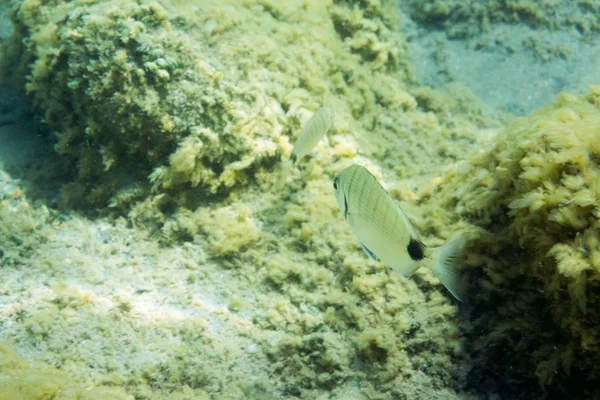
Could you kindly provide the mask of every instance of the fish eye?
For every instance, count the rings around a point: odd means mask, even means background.
[[[337,190],[338,188],[337,181],[337,177],[335,180],[334,178],[333,185],[334,190]]]

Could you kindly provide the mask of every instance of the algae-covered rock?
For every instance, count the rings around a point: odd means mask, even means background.
[[[469,90],[459,85],[407,88],[412,77],[393,1],[326,1],[278,2],[269,0],[172,2],[10,0],[15,36],[2,42],[1,78],[23,84],[39,114],[56,136],[55,149],[70,160],[75,174],[63,190],[64,202],[128,216],[115,222],[62,219],[43,206],[33,207],[20,190],[0,201],[2,266],[14,281],[1,281],[9,336],[20,350],[76,372],[78,381],[104,382],[139,398],[318,398],[355,385],[378,399],[469,398],[468,391],[511,398],[566,394],[583,397],[598,386],[598,239],[599,90],[582,97],[563,95],[555,103],[517,121],[491,139],[489,145],[442,174],[442,166],[462,158],[483,138],[472,133],[495,125]],[[428,245],[437,245],[470,223],[479,233],[467,260],[472,268],[472,305],[456,306],[424,270],[408,281],[367,259],[336,208],[330,178],[354,160],[368,165],[404,208]],[[330,134],[287,177],[279,167],[304,122],[320,105],[335,109],[336,117]],[[416,9],[446,15],[442,1]],[[73,342],[81,343],[79,355],[64,350]],[[85,395],[111,393],[101,385]],[[28,295],[33,299],[21,309],[20,300]]]
[[[442,119],[419,106],[406,87],[411,75],[393,1],[278,2],[266,0],[181,2],[37,1],[11,1],[16,37],[4,49],[27,79],[27,91],[48,127],[56,134],[56,149],[72,161],[74,179],[62,190],[65,202],[128,217],[94,222],[79,217],[42,219],[43,207],[16,214],[8,202],[0,202],[1,238],[22,230],[8,226],[33,225],[23,247],[6,245],[8,281],[1,281],[6,303],[2,316],[11,321],[11,330],[2,332],[20,351],[76,372],[79,381],[107,382],[140,398],[316,398],[354,384],[382,398],[460,398],[469,358],[462,350],[463,337],[456,328],[458,307],[424,276],[408,281],[367,259],[337,210],[330,178],[358,157],[374,169],[387,187],[412,174],[430,173],[461,154],[444,143],[450,135],[470,146],[468,135],[478,123],[453,113],[453,105]],[[323,105],[336,110],[334,126],[325,139],[287,176],[276,163],[280,156],[289,157],[292,142],[311,113]],[[34,299],[20,311],[17,301],[30,291]],[[367,157],[392,165],[389,173]],[[443,154],[429,162],[414,162],[432,154]],[[411,188],[395,192],[414,200]],[[80,343],[75,354],[66,343]],[[53,347],[39,351],[38,342]],[[15,288],[12,281],[28,282]]]
[[[32,400],[53,399],[61,399],[70,400],[81,399],[98,400],[102,399],[113,400],[131,400],[135,397],[128,394],[122,388],[106,386],[86,387],[80,382],[75,382],[64,372],[50,365],[43,363],[31,365],[24,359],[18,356],[8,343],[0,342],[0,398],[4,400],[13,400],[28,399]]]
[[[10,3],[14,22],[21,37],[28,38],[20,58],[26,59],[27,89],[35,105],[43,114],[45,123],[55,132],[58,139],[55,147],[58,152],[72,158],[75,171],[74,182],[64,189],[65,199],[76,204],[98,207],[107,205],[117,192],[145,189],[133,197],[140,198],[152,186],[158,191],[174,189],[179,185],[200,187],[205,194],[226,192],[236,185],[248,183],[259,166],[274,160],[281,129],[276,124],[276,110],[257,92],[245,85],[237,85],[224,71],[208,42],[209,32],[193,41],[186,35],[185,19],[171,16],[157,3],[98,1],[15,1]],[[270,108],[270,115],[256,113],[257,108]]]
[[[351,144],[355,139],[365,155],[378,155],[385,144],[386,161],[402,174],[431,171],[412,159],[441,153],[437,166],[459,155],[450,151],[438,135],[455,135],[468,144],[467,133],[474,125],[465,126],[464,119],[440,122],[434,115],[415,111],[417,104],[405,85],[412,75],[406,57],[405,37],[397,31],[398,14],[391,2],[350,2],[342,1],[275,4],[269,1],[138,2],[89,0],[67,1],[8,0],[16,33],[1,46],[0,78],[24,85],[43,121],[56,136],[55,150],[71,160],[71,179],[62,189],[63,204],[100,210],[107,206],[122,215],[142,200],[159,205],[163,211],[182,206],[193,209],[211,199],[217,199],[265,180],[280,157],[289,157],[291,140],[296,137],[304,120],[322,104],[334,109],[337,116],[329,145],[350,148],[350,154],[357,153]],[[403,141],[419,142],[407,153]],[[414,112],[402,119],[397,110]]]
[[[506,1],[498,0],[487,0],[474,2],[466,0],[438,0],[425,2],[417,0],[409,0],[402,3],[407,5],[407,9],[413,19],[427,24],[436,25],[448,31],[449,35],[455,37],[469,37],[486,32],[492,23],[525,24],[538,29],[557,29],[565,27],[574,27],[582,34],[600,31],[600,26],[596,16],[600,7],[596,2],[584,0],[571,3],[553,0],[543,0],[539,1],[523,0]]]
[[[539,384],[550,392],[567,396],[583,396],[587,393],[600,393],[600,368],[596,360],[600,357],[600,219],[600,89],[592,86],[588,95],[582,96],[562,94],[552,103],[526,117],[518,118],[494,137],[487,149],[478,151],[449,170],[433,191],[429,203],[443,209],[450,208],[481,229],[469,259],[471,265],[483,266],[483,273],[474,284],[478,307],[473,311],[476,333],[488,329],[487,335],[474,341],[474,352],[480,356],[481,368],[496,375],[514,379],[520,374],[521,383],[506,389],[511,396],[518,396],[517,387]],[[425,224],[434,229],[443,229],[444,224],[431,220]],[[505,370],[508,362],[515,370],[515,376]],[[509,356],[501,348],[513,351]]]

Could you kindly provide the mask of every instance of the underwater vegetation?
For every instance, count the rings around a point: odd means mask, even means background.
[[[95,400],[99,399],[116,400],[133,400],[133,396],[129,395],[121,388],[108,386],[91,388],[87,388],[82,384],[73,386],[67,374],[52,366],[42,363],[32,366],[25,360],[19,357],[10,346],[5,343],[0,343],[0,398],[7,400],[32,399],[53,399],[57,398],[68,399]]]
[[[151,192],[157,195],[166,193],[178,203],[194,202],[193,198],[219,196],[247,186],[289,151],[289,136],[319,104],[345,103],[339,111],[342,118],[364,115],[364,124],[392,123],[382,108],[414,109],[416,103],[403,86],[410,72],[403,57],[403,37],[393,30],[393,14],[384,13],[378,3],[355,9],[343,2],[331,4],[310,4],[310,18],[292,18],[296,6],[276,6],[270,2],[176,2],[148,3],[96,1],[8,1],[17,34],[3,44],[4,78],[22,82],[32,101],[56,136],[55,150],[72,160],[74,177],[62,190],[61,202],[88,208],[110,207],[127,209]],[[265,35],[259,27],[272,25],[273,35]],[[343,100],[330,97],[335,93],[343,95]],[[311,37],[304,34],[318,25]],[[345,123],[339,130],[354,129]]]
[[[551,393],[556,390],[566,396],[597,396],[600,380],[597,360],[600,353],[599,306],[600,296],[600,87],[593,85],[587,95],[562,94],[552,103],[526,117],[518,118],[494,137],[485,150],[474,151],[465,161],[457,163],[442,177],[425,202],[433,207],[450,210],[481,229],[468,261],[472,266],[481,268],[473,293],[479,297],[469,318],[474,320],[475,335],[484,335],[473,343],[475,351],[482,356],[488,370],[499,377],[507,373],[497,366],[500,358],[507,362],[505,351],[510,350],[514,352],[510,360],[517,386],[535,385],[533,371],[539,385]],[[521,398],[514,389],[506,388],[511,398]],[[442,222],[430,220],[427,224],[438,228]],[[492,348],[497,348],[499,353],[486,358],[485,353],[493,354]]]
[[[404,3],[412,18],[429,25],[444,28],[452,38],[467,37],[484,34],[490,29],[490,25],[499,23],[522,24],[538,29],[546,29],[555,30],[574,27],[581,34],[588,34],[600,31],[600,24],[597,18],[600,6],[597,2],[589,0],[578,0],[571,2],[567,2],[552,0],[540,0],[536,1],[526,0],[505,1],[501,0],[488,0],[473,2],[467,0],[449,1],[439,0],[429,1],[409,0]]]
[[[1,230],[7,239],[16,231],[21,244],[6,239],[6,271],[14,277],[3,282],[3,319],[10,322],[2,334],[20,354],[73,371],[72,381],[120,387],[136,398],[281,398],[335,396],[347,386],[392,398],[457,398],[468,366],[456,325],[456,309],[447,296],[424,280],[404,280],[357,252],[361,249],[340,217],[331,189],[332,177],[355,158],[359,147],[364,155],[380,153],[382,143],[389,145],[388,163],[400,166],[394,173],[406,179],[413,172],[431,171],[459,155],[438,134],[456,135],[457,141],[472,142],[461,129],[479,125],[463,115],[446,114],[447,128],[433,115],[417,110],[418,103],[405,87],[410,75],[392,4],[339,2],[207,1],[203,2],[9,1],[16,35],[2,43],[3,79],[22,83],[34,107],[55,135],[55,149],[70,161],[74,174],[61,190],[59,206],[108,216],[106,221],[51,217],[19,193],[17,209],[9,195],[4,199]],[[336,125],[280,188],[279,158],[288,158],[301,126],[324,103],[336,112]],[[412,161],[440,149],[446,154],[426,166]],[[400,135],[415,146],[410,152],[393,150],[406,146],[391,139]],[[398,110],[411,114],[400,124]],[[22,310],[18,299],[32,297]],[[64,351],[75,341],[78,352]],[[363,134],[375,128],[374,138]],[[381,179],[381,168],[371,169]],[[29,234],[18,234],[25,225]]]
[[[275,154],[278,129],[265,120],[257,128],[247,104],[268,108],[259,92],[242,89],[214,68],[219,62],[204,53],[210,44],[208,38],[192,43],[182,31],[173,27],[178,20],[169,20],[166,11],[156,3],[142,4],[128,1],[114,2],[48,2],[26,1],[13,4],[13,12],[17,12],[16,29],[27,32],[29,38],[20,58],[29,70],[25,87],[36,107],[43,112],[44,120],[57,134],[56,151],[72,159],[77,172],[73,183],[64,188],[65,201],[97,207],[135,199],[153,187],[160,191],[181,184],[201,186],[207,194],[226,189],[252,178],[246,174]]]
[[[419,87],[414,81],[394,1],[325,1],[279,2],[267,0],[183,1],[7,0],[15,35],[0,42],[0,80],[20,86],[52,135],[51,141],[72,172],[60,191],[58,212],[31,198],[18,182],[2,173],[0,199],[0,302],[0,387],[9,398],[261,399],[367,397],[374,399],[591,398],[600,396],[599,278],[600,90],[594,86],[586,96],[562,94],[553,103],[498,130],[501,118],[487,111],[468,89],[455,82],[442,87]],[[418,270],[410,281],[391,271],[382,263],[367,259],[339,212],[332,186],[334,175],[355,162],[365,166],[406,212],[427,246],[436,247],[466,229],[475,233],[468,253],[469,303],[458,305],[428,270]],[[280,168],[311,115],[323,106],[336,112],[328,134],[291,171]],[[523,23],[525,2],[510,2],[521,12],[500,14]],[[410,1],[417,13],[435,11]]]

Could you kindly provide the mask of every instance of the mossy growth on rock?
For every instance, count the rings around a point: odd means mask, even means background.
[[[15,34],[0,45],[0,80],[9,80],[25,88],[47,127],[56,136],[55,149],[72,163],[59,167],[73,174],[62,190],[61,203],[67,206],[126,214],[140,203],[159,205],[165,215],[181,206],[192,210],[212,200],[222,200],[233,192],[246,190],[274,172],[278,159],[288,157],[303,122],[320,106],[326,105],[335,110],[337,118],[330,138],[312,154],[332,147],[352,149],[355,141],[364,156],[380,157],[382,145],[386,147],[385,161],[403,175],[431,171],[431,165],[422,166],[413,159],[438,154],[436,168],[458,155],[450,152],[440,135],[457,135],[467,145],[474,124],[459,116],[440,121],[431,113],[422,113],[406,85],[412,78],[404,36],[398,29],[398,9],[392,1],[355,2],[350,1],[283,3],[262,0],[183,2],[175,1],[141,2],[94,0],[5,0],[11,10]],[[416,144],[411,152],[404,151],[405,141]]]
[[[197,187],[206,195],[229,191],[234,186],[248,183],[259,166],[275,162],[277,131],[263,121],[256,121],[249,109],[258,99],[254,92],[242,89],[218,71],[219,61],[202,41],[192,41],[181,26],[186,22],[176,15],[170,15],[159,3],[141,3],[125,1],[10,1],[16,31],[15,41],[24,40],[26,44],[20,51],[22,73],[27,76],[26,89],[46,123],[57,136],[56,151],[73,159],[74,181],[63,189],[64,199],[71,204],[87,207],[121,206],[144,197],[152,187],[158,191],[175,190],[178,186]],[[3,46],[3,52],[15,61],[16,44]],[[14,70],[16,65],[5,66]]]
[[[476,2],[465,0],[438,0],[426,2],[415,0],[403,2],[412,18],[423,23],[440,26],[452,37],[473,37],[489,31],[491,25],[500,23],[513,24],[526,24],[538,30],[545,29],[551,30],[570,29],[575,28],[581,34],[597,33],[600,29],[600,24],[596,16],[600,6],[595,2],[587,0],[572,2],[563,2],[552,0],[515,0],[511,1],[491,0]]]
[[[555,101],[526,117],[517,119],[494,137],[488,149],[474,152],[466,161],[458,163],[431,187],[422,189],[424,204],[432,208],[432,215],[422,224],[432,231],[444,230],[459,215],[480,229],[469,259],[470,265],[482,267],[482,273],[473,288],[475,306],[468,318],[475,324],[469,329],[476,338],[472,344],[480,364],[473,369],[480,382],[484,374],[481,367],[494,376],[514,380],[515,384],[506,388],[513,391],[504,395],[519,399],[517,392],[533,385],[560,396],[589,397],[590,393],[600,394],[600,367],[597,361],[600,356],[600,88],[593,86],[585,97],[562,93]],[[454,210],[456,214],[440,218],[439,209]],[[515,372],[511,374],[507,369],[507,362]]]
[[[116,400],[132,400],[133,396],[127,394],[122,388],[106,386],[89,387],[82,382],[77,382],[70,379],[67,373],[45,363],[39,363],[31,365],[24,359],[18,356],[10,345],[5,342],[0,342],[0,398],[7,400],[29,399],[34,400],[52,399],[79,400],[107,399]]]

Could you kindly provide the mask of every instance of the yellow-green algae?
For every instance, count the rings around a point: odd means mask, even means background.
[[[215,207],[210,219],[210,236],[199,231],[188,244],[165,247],[154,239],[143,239],[147,232],[128,229],[125,220],[90,222],[75,215],[64,216],[39,205],[32,205],[18,188],[4,193],[0,208],[0,229],[4,251],[1,280],[3,337],[14,345],[22,357],[54,365],[65,373],[57,390],[75,385],[121,388],[136,398],[226,399],[316,397],[348,383],[360,383],[362,387],[385,398],[412,397],[456,398],[466,368],[460,335],[455,326],[455,309],[442,290],[420,291],[414,281],[405,280],[361,256],[352,236],[337,219],[336,205],[329,192],[330,181],[313,179],[300,205],[306,210],[301,223],[294,214],[299,205],[291,205],[279,233],[289,226],[294,234],[277,236],[263,231],[249,244],[235,239],[227,250],[209,238],[221,234],[234,239],[248,229],[247,206]],[[7,386],[32,390],[12,375],[2,373]],[[34,384],[55,384],[55,370],[45,371]],[[209,227],[201,211],[183,220],[196,220],[200,229]],[[312,232],[311,238],[302,239],[302,232]],[[15,185],[7,176],[3,182]]]
[[[523,213],[521,230],[506,209],[528,192],[501,187],[515,197],[503,205],[501,195],[493,202],[495,172],[491,152],[477,152],[445,173],[442,167],[459,159],[498,124],[463,86],[408,89],[411,76],[393,2],[289,2],[255,1],[157,2],[45,1],[11,1],[16,38],[2,43],[3,77],[26,75],[28,93],[57,137],[57,149],[74,160],[77,176],[62,192],[66,204],[115,210],[116,220],[89,221],[75,215],[64,216],[32,203],[19,190],[2,199],[0,233],[4,242],[3,320],[9,321],[4,337],[25,357],[61,367],[73,382],[120,388],[137,398],[316,398],[355,385],[376,398],[470,398],[464,391],[471,388],[492,395],[501,391],[491,377],[502,377],[511,361],[527,380],[537,372],[551,394],[571,389],[563,369],[579,353],[585,360],[576,375],[593,381],[598,374],[588,365],[597,353],[591,341],[584,349],[576,339],[594,337],[590,294],[571,311],[568,284],[582,281],[539,269],[535,263],[570,262],[574,239],[549,237],[556,254],[514,254],[526,229],[554,221]],[[439,244],[472,223],[483,228],[469,260],[482,282],[474,281],[474,307],[461,314],[426,270],[407,281],[364,257],[338,213],[331,191],[331,177],[354,159],[369,166],[398,199],[430,246]],[[303,119],[324,103],[336,110],[335,130],[289,178],[274,166],[281,155],[288,156]],[[496,150],[529,146],[523,139],[502,133]],[[489,356],[495,345],[503,355],[506,347],[515,346],[519,356]],[[543,294],[535,286],[513,285],[522,275],[526,283],[543,282]],[[576,323],[576,333],[556,328],[569,321]],[[498,298],[504,301],[498,311],[483,319]],[[550,121],[546,108],[529,118]],[[475,356],[471,380],[465,379],[472,363],[465,349]],[[548,320],[538,317],[539,307],[551,314]],[[550,321],[548,332],[540,334],[541,323]],[[460,324],[461,317],[472,318],[475,325]],[[20,60],[21,69],[6,69]]]
[[[469,317],[475,334],[473,347],[487,371],[516,381],[515,387],[505,393],[512,398],[519,397],[518,389],[534,384],[535,377],[546,390],[572,398],[598,395],[600,372],[597,360],[600,355],[599,307],[600,303],[600,87],[593,86],[585,97],[563,93],[552,103],[526,117],[516,119],[491,140],[487,148],[475,151],[463,162],[458,163],[427,187],[422,188],[421,200],[427,216],[422,226],[446,236],[458,216],[478,227],[479,239],[475,241],[469,259],[471,266],[483,268],[473,285],[476,308]],[[516,353],[511,358],[515,373],[503,371],[509,348]]]
[[[133,396],[126,394],[123,389],[107,386],[101,386],[97,387],[92,384],[86,388],[82,382],[74,385],[68,374],[50,365],[42,363],[32,366],[25,360],[19,357],[7,343],[0,343],[0,397],[4,400],[21,400],[25,399],[32,400],[54,399],[93,400],[99,399],[116,400],[133,400]]]
[[[142,2],[9,0],[17,32],[14,39],[3,44],[3,58],[13,63],[4,68],[4,75],[27,75],[26,88],[36,106],[43,112],[44,120],[57,135],[56,150],[73,158],[75,170],[74,182],[63,187],[64,202],[96,208],[108,205],[130,207],[132,202],[145,198],[151,189],[154,193],[168,192],[170,197],[194,207],[199,198],[230,192],[234,187],[245,188],[282,155],[290,152],[289,140],[300,127],[301,120],[325,102],[339,114],[338,133],[376,131],[382,133],[359,141],[365,154],[379,153],[382,143],[392,144],[399,131],[411,130],[413,124],[422,124],[435,131],[438,127],[436,117],[419,113],[397,123],[397,110],[413,111],[417,104],[403,86],[411,70],[405,63],[403,37],[395,30],[395,11],[382,8],[381,3],[310,2],[281,5],[266,1],[224,2]],[[419,153],[406,155],[401,146],[389,146],[389,164],[406,165]],[[436,134],[418,138],[422,147],[434,154],[439,144]],[[454,131],[465,137],[458,125]]]
[[[315,398],[350,384],[382,398],[459,398],[468,364],[456,322],[456,307],[427,274],[408,281],[365,259],[338,213],[331,191],[331,177],[359,154],[399,197],[414,202],[413,176],[440,171],[444,164],[459,159],[462,150],[447,145],[449,137],[469,147],[476,128],[493,126],[478,107],[456,102],[439,116],[422,108],[405,86],[412,73],[404,58],[404,40],[396,26],[395,4],[384,2],[172,2],[51,2],[11,1],[17,36],[3,46],[3,54],[21,62],[29,95],[57,136],[57,150],[72,158],[78,174],[62,193],[65,203],[111,209],[127,218],[90,222],[76,216],[63,218],[20,197],[29,214],[15,213],[10,202],[5,203],[6,235],[32,219],[31,233],[6,249],[7,268],[16,277],[3,283],[10,329],[5,333],[20,353],[74,371],[71,379],[121,387],[137,398]],[[288,157],[302,121],[324,103],[336,110],[335,130],[289,178],[273,166],[281,155]],[[29,296],[32,300],[19,309],[16,298]],[[367,158],[386,159],[380,169]],[[66,343],[78,343],[77,352],[66,351]],[[25,285],[14,282],[26,270]],[[451,111],[469,108],[463,115]]]
[[[567,2],[558,0],[513,0],[509,1],[499,0],[489,0],[474,2],[467,0],[438,0],[430,1],[408,0],[402,3],[407,4],[407,9],[412,18],[425,24],[443,28],[452,37],[470,37],[486,33],[489,29],[491,24],[503,23],[512,24],[525,24],[537,29],[545,29],[554,30],[575,28],[580,34],[587,34],[600,31],[600,24],[596,16],[600,10],[600,4],[593,0],[576,0]]]

